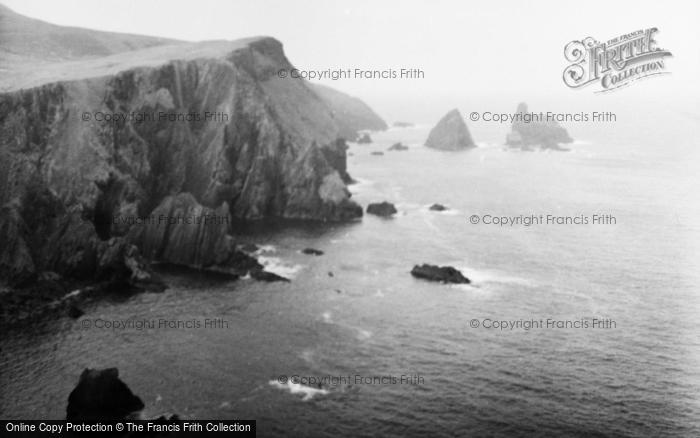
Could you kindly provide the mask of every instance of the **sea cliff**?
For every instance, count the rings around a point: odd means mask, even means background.
[[[55,63],[52,75],[32,73],[8,75],[0,95],[0,231],[4,244],[0,250],[0,278],[11,284],[23,284],[46,272],[62,277],[91,278],[102,275],[107,266],[137,277],[136,266],[153,259],[203,266],[226,260],[232,251],[231,236],[237,234],[228,221],[213,228],[199,221],[189,230],[158,236],[159,227],[143,227],[144,218],[171,214],[175,200],[188,207],[177,215],[195,216],[207,211],[243,221],[271,217],[327,221],[349,221],[362,215],[362,208],[349,198],[344,132],[368,128],[356,121],[364,116],[344,118],[304,80],[277,77],[278,70],[292,68],[279,40],[263,37],[229,42],[182,43],[164,40],[133,51]],[[191,254],[172,254],[172,247],[183,253],[189,249]]]

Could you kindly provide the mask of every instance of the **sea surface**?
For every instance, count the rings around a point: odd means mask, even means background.
[[[173,412],[190,419],[256,419],[260,436],[569,436],[700,437],[700,229],[698,201],[698,113],[660,108],[643,120],[636,108],[622,109],[615,127],[590,124],[564,124],[576,140],[569,152],[521,152],[503,148],[507,126],[469,123],[479,148],[451,154],[423,148],[430,124],[373,133],[374,144],[350,146],[349,171],[357,181],[350,190],[361,205],[387,200],[400,212],[391,220],[367,215],[360,221],[344,225],[279,223],[240,228],[241,241],[260,245],[259,255],[268,268],[292,279],[289,284],[234,281],[210,275],[163,268],[170,290],[94,301],[79,320],[49,320],[0,337],[0,418],[64,419],[68,396],[83,368],[119,367],[120,377],[145,401],[147,417]],[[615,223],[506,225],[484,224],[484,216],[552,216],[590,219],[594,214],[614,216]],[[445,285],[413,279],[409,271],[421,262],[455,266],[473,281],[470,285]],[[137,327],[137,320],[190,323],[190,328]],[[106,321],[132,321],[127,328],[97,328]],[[392,153],[386,149],[399,140],[411,149]],[[320,257],[300,253],[307,246],[324,251]],[[226,326],[203,327],[205,319],[226,321]],[[445,213],[428,210],[434,202],[450,207]]]

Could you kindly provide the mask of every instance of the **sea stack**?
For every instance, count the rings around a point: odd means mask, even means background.
[[[462,116],[457,109],[453,109],[444,116],[431,131],[425,144],[427,147],[444,150],[461,150],[475,147],[474,143]]]
[[[506,144],[511,147],[520,148],[524,150],[530,150],[534,147],[538,147],[544,149],[567,150],[559,145],[562,143],[572,143],[573,140],[565,129],[559,125],[558,121],[551,121],[541,120],[539,114],[534,115],[530,114],[526,103],[520,103],[517,108],[516,113],[518,115],[512,124],[511,132],[506,136]]]

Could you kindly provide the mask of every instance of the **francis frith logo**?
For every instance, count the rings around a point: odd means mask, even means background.
[[[637,80],[667,73],[665,59],[672,56],[671,52],[658,47],[655,37],[658,28],[649,28],[622,35],[604,42],[600,42],[591,37],[572,41],[566,45],[564,50],[566,59],[570,63],[563,72],[564,83],[571,88],[578,88],[597,83],[602,88],[596,92],[608,92],[628,85]]]

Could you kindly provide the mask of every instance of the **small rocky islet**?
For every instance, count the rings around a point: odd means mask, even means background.
[[[455,151],[471,149],[476,147],[464,119],[458,109],[453,109],[446,114],[431,130],[425,143],[426,147],[446,151]]]
[[[538,120],[534,118],[530,121],[526,121],[526,117],[530,116],[528,105],[523,102],[518,105],[515,113],[517,117],[511,124],[511,132],[507,134],[506,141],[506,145],[510,147],[526,151],[530,151],[536,148],[563,151],[569,151],[560,144],[568,144],[574,141],[565,129],[556,120],[548,121]]]
[[[371,203],[368,205],[366,210],[368,214],[370,214],[382,217],[390,217],[394,215],[398,212],[394,204],[385,201],[377,203]]]
[[[472,283],[469,279],[462,274],[462,272],[455,268],[450,266],[441,266],[426,264],[415,265],[411,271],[411,275],[417,278],[443,283],[466,284]]]

